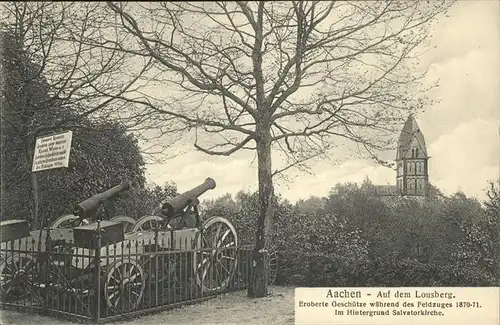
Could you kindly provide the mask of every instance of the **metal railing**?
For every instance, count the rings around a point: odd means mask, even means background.
[[[106,245],[100,245],[100,237],[87,245],[76,245],[73,239],[51,237],[49,229],[39,237],[29,237],[2,243],[0,247],[0,302],[2,306],[45,314],[95,322],[102,322],[201,301],[220,294],[245,289],[248,283],[250,269],[251,247],[199,248],[186,238],[178,246],[183,249],[172,249],[167,242],[171,239],[167,236],[153,236],[146,239],[137,238]]]

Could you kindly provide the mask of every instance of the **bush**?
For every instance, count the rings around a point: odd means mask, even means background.
[[[489,190],[490,200],[483,207],[477,200],[468,198],[462,193],[427,200],[409,199],[383,199],[372,194],[369,183],[365,183],[362,187],[351,184],[337,185],[327,198],[315,198],[299,201],[295,206],[275,196],[276,211],[271,244],[278,250],[278,272],[276,284],[292,284],[304,286],[472,286],[494,286],[499,284],[498,277],[499,254],[498,249],[498,191],[493,184]],[[223,215],[233,222],[237,229],[241,244],[254,244],[255,228],[258,209],[257,193],[239,193],[234,201],[229,194],[206,205],[206,213]]]

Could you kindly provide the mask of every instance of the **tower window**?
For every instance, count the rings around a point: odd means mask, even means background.
[[[418,158],[418,148],[415,148],[415,158]]]

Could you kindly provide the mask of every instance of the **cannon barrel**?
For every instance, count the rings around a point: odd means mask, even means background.
[[[207,191],[216,187],[215,181],[211,178],[206,178],[205,182],[194,188],[184,193],[179,195],[172,199],[164,201],[161,206],[162,212],[168,217],[173,217],[182,211],[187,207],[192,200],[195,200],[201,195]]]
[[[75,214],[79,216],[80,218],[84,218],[93,219],[93,218],[99,207],[106,199],[111,199],[115,197],[120,193],[125,191],[129,189],[130,187],[129,183],[123,181],[122,183],[112,188],[101,193],[95,195],[85,200],[77,205],[75,210]]]

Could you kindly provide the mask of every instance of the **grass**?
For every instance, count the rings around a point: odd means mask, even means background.
[[[213,299],[197,304],[157,313],[130,320],[112,323],[118,325],[131,325],[139,323],[143,323],[152,325],[157,324],[180,324],[217,325],[221,324],[228,325],[236,324],[257,325],[267,324],[271,325],[286,324],[294,324],[294,288],[273,286],[268,297],[256,299],[251,299],[246,296],[246,291],[225,294]],[[53,325],[74,324],[69,322],[43,316],[2,310],[0,316],[1,325]]]

